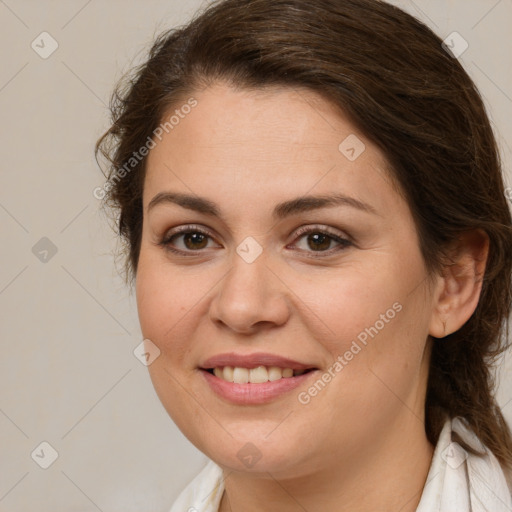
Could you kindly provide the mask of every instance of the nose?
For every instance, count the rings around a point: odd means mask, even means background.
[[[277,272],[268,266],[264,253],[251,263],[247,262],[235,252],[231,262],[231,268],[216,288],[216,292],[210,304],[210,319],[217,324],[222,325],[239,334],[252,334],[260,330],[285,325],[290,315],[290,308],[291,302],[288,288]]]

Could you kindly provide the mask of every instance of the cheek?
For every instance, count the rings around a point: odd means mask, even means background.
[[[333,361],[342,358],[343,372],[350,381],[361,383],[366,379],[375,380],[374,372],[400,387],[417,372],[422,361],[424,345],[427,338],[430,306],[426,292],[424,268],[420,254],[411,249],[407,263],[396,257],[384,258],[382,254],[372,259],[375,265],[361,263],[345,269],[331,279],[318,280],[317,284],[323,283],[321,287],[302,284],[301,297],[319,320],[322,330],[317,339],[327,350]]]
[[[363,339],[365,331],[377,322],[379,330],[383,330],[382,322],[386,320],[385,325],[395,317],[396,311],[392,306],[404,296],[401,284],[392,268],[383,266],[381,268],[359,265],[343,269],[336,275],[330,275],[321,281],[317,281],[318,285],[322,283],[322,287],[303,284],[301,290],[301,297],[322,321],[333,349],[347,350],[351,340],[357,339],[358,335]],[[380,318],[385,315],[384,320]]]
[[[158,319],[157,326],[163,322],[169,324],[176,320],[192,307],[196,296],[202,291],[196,287],[198,283],[194,281],[194,270],[190,267],[183,269],[171,265],[167,257],[164,249],[149,247],[143,242],[140,254],[137,272],[136,284],[137,306],[142,320],[147,319],[147,328],[155,327],[154,319]]]
[[[191,319],[196,313],[202,290],[194,286],[193,279],[185,278],[178,272],[174,273],[169,265],[165,265],[160,257],[142,249],[140,255],[136,281],[136,295],[139,320],[143,337],[152,341],[160,349],[160,354],[148,367],[149,374],[158,397],[172,419],[188,437],[191,433],[188,424],[190,418],[202,418],[201,409],[196,401],[190,400],[190,396],[184,389],[194,392],[188,381],[189,351],[195,323]],[[200,443],[201,439],[191,439],[195,444]]]
[[[187,325],[187,317],[191,315],[200,298],[202,290],[196,286],[193,279],[184,278],[179,272],[175,272],[156,255],[150,254],[142,249],[139,261],[136,282],[136,294],[138,315],[143,336],[156,344],[165,356],[169,351],[171,340],[175,340],[178,333],[182,339],[186,339],[184,330]],[[179,346],[173,346],[174,355],[181,353]]]

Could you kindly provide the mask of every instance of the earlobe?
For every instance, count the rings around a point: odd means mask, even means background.
[[[434,301],[429,333],[432,337],[442,338],[460,329],[469,319],[477,307],[481,291],[489,249],[489,236],[482,230],[478,229],[460,235],[456,242],[449,248],[447,256],[448,261],[444,266],[433,297]]]

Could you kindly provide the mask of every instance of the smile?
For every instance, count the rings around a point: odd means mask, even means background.
[[[217,377],[227,382],[241,384],[251,383],[256,384],[268,382],[273,382],[281,379],[299,376],[311,370],[307,370],[303,369],[299,370],[295,370],[291,368],[283,368],[275,366],[265,367],[267,366],[259,366],[255,368],[251,368],[224,366],[206,370]]]

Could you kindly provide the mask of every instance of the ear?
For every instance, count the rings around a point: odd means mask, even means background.
[[[433,311],[429,328],[429,334],[436,338],[442,338],[460,329],[469,319],[477,307],[481,291],[489,250],[489,236],[482,230],[478,229],[462,234],[447,250],[447,262],[443,268],[434,297]]]

